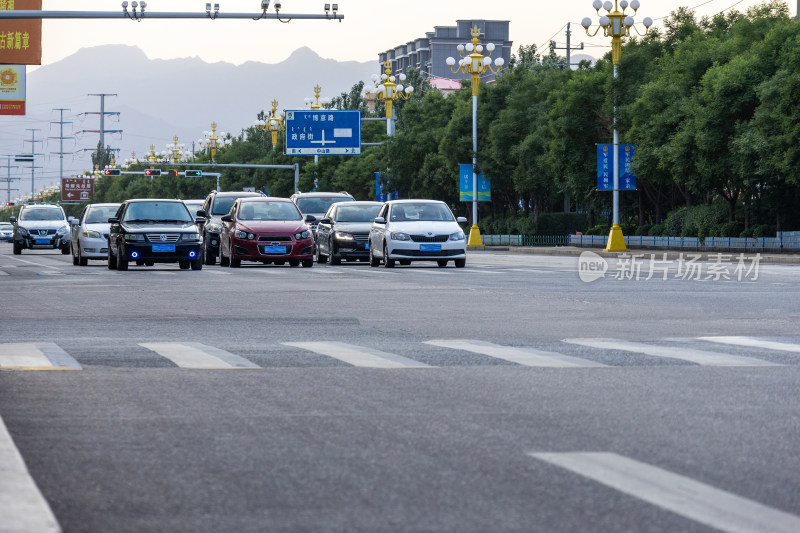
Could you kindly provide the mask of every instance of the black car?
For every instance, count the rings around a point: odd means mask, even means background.
[[[336,265],[341,263],[342,259],[366,261],[369,257],[369,234],[374,220],[383,205],[383,202],[360,201],[354,202],[340,202],[332,204],[318,224],[315,256],[318,263],[324,263],[330,258],[331,264]]]
[[[220,254],[220,233],[222,229],[222,223],[220,217],[228,213],[236,199],[247,197],[262,197],[267,196],[261,192],[227,192],[211,191],[206,198],[202,208],[207,218],[206,224],[201,228],[201,232],[205,247],[205,265],[215,265],[216,259]]]
[[[108,269],[127,270],[131,260],[138,265],[151,266],[155,263],[178,263],[181,269],[201,270],[203,265],[203,241],[197,225],[203,222],[202,218],[195,219],[181,200],[157,199],[136,199],[123,202],[114,217],[109,218],[110,228],[108,243]]]

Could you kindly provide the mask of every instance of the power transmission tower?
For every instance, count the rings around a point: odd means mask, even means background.
[[[561,49],[566,50],[566,63],[568,68],[572,68],[571,57],[571,50],[584,50],[584,44],[582,41],[580,47],[571,47],[571,28],[570,30],[571,23],[568,22],[566,32],[566,47],[558,47],[556,41],[551,41],[551,50],[559,50]]]
[[[40,153],[35,153],[35,144],[38,142],[42,144],[43,140],[35,140],[36,131],[41,131],[38,129],[30,129],[30,128],[26,130],[31,132],[31,140],[24,140],[24,142],[31,142],[31,153],[30,151],[31,159],[31,194],[33,195],[35,192],[35,169],[40,167],[35,166],[35,156],[39,155],[40,156],[44,154]]]
[[[120,112],[109,112],[105,111],[105,96],[117,96],[117,94],[103,93],[97,94],[90,94],[87,96],[99,96],[101,100],[100,112],[86,112],[81,114],[86,115],[91,115],[98,114],[100,118],[100,126],[99,130],[81,130],[80,133],[99,133],[99,144],[102,149],[106,149],[105,140],[105,133],[122,133],[123,130],[109,130],[105,129],[105,119],[106,115],[115,115],[119,116]]]
[[[5,157],[7,161],[7,165],[0,166],[0,168],[7,168],[7,177],[3,180],[6,182],[7,202],[7,206],[11,201],[11,191],[14,190],[18,191],[18,189],[12,188],[12,184],[14,179],[20,179],[18,178],[11,178],[11,168],[18,168],[16,165],[12,165],[11,162],[13,156],[9,155],[3,157]]]
[[[62,108],[58,108],[53,110],[60,112],[60,121],[51,121],[51,124],[59,124],[60,128],[60,133],[59,137],[50,137],[48,138],[59,139],[60,143],[58,152],[52,152],[50,153],[59,155],[59,178],[63,179],[63,155],[67,154],[72,155],[72,152],[63,152],[63,141],[66,139],[74,139],[74,137],[64,137],[63,133],[64,125],[73,123],[71,121],[67,122],[63,121],[65,111],[69,111],[69,109]]]

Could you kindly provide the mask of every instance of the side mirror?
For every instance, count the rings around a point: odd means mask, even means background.
[[[73,217],[69,217],[68,220],[69,224],[74,227],[74,226],[78,226],[80,224],[80,220]]]
[[[307,216],[306,214],[304,221],[308,223],[316,222],[317,220],[318,219],[314,216],[310,214],[308,214]]]
[[[224,222],[233,222],[233,219],[231,215],[230,214],[226,214],[221,217],[221,221]]]
[[[386,220],[382,217],[377,217],[374,219],[374,223],[377,224],[386,224]]]
[[[463,224],[467,223],[467,218],[463,217],[457,217],[457,219],[456,219],[458,224]]]
[[[196,215],[199,217],[207,218],[208,216],[207,212],[204,210],[201,209],[196,212]]]
[[[199,225],[197,226],[202,226],[206,223],[206,219],[203,217],[198,217],[196,218],[195,219],[195,224]]]
[[[75,217],[71,216],[68,216],[67,219],[70,224],[74,222],[75,221]]]
[[[109,217],[108,219],[108,223],[112,224],[116,224],[120,222],[120,219],[116,217]]]
[[[9,222],[13,224],[16,223],[17,219],[16,217],[12,216],[9,218]]]
[[[318,222],[321,224],[328,224],[332,225],[333,223],[331,219],[327,217],[323,218]]]

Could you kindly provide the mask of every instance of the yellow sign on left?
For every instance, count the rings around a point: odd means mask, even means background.
[[[41,33],[42,23],[41,19],[0,19],[0,64],[21,65],[41,65]],[[41,11],[42,5],[42,0],[0,0],[0,11],[18,11],[22,10]]]

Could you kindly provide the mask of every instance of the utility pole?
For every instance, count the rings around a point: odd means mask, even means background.
[[[35,152],[35,144],[38,142],[44,142],[41,140],[36,141],[35,136],[35,132],[41,130],[37,129],[30,129],[30,128],[26,130],[31,132],[31,140],[24,140],[24,142],[31,142],[31,194],[33,195],[35,192],[35,169],[37,168],[35,165],[35,156],[38,155],[43,155],[43,154]]]
[[[119,116],[120,112],[109,112],[105,111],[105,96],[117,96],[117,94],[105,93],[100,93],[98,94],[88,94],[88,96],[100,96],[100,112],[85,112],[84,115],[90,115],[99,114],[100,118],[100,126],[99,130],[81,130],[80,133],[99,133],[99,141],[101,149],[106,149],[105,140],[105,133],[122,133],[123,130],[109,130],[105,129],[105,119],[106,115],[115,115]]]
[[[7,170],[7,176],[5,180],[6,182],[7,199],[7,203],[11,203],[11,191],[19,189],[12,189],[11,168],[17,168],[16,165],[11,166],[12,155],[8,155],[4,157],[6,157],[7,161],[7,165],[4,166]],[[19,179],[18,177],[13,179]]]
[[[63,179],[64,176],[63,171],[63,156],[65,153],[63,150],[63,143],[64,139],[74,139],[74,137],[64,137],[63,130],[64,124],[72,124],[72,122],[66,122],[63,120],[65,111],[69,111],[69,109],[62,108],[58,108],[53,110],[60,112],[60,121],[51,121],[51,124],[60,124],[60,137],[49,137],[51,138],[58,138],[60,143],[59,148],[60,146],[59,152],[50,152],[59,155],[59,178]],[[67,153],[68,154],[73,154],[71,152]]]
[[[567,67],[571,68],[572,65],[571,60],[571,50],[584,50],[584,44],[582,41],[580,47],[571,47],[571,28],[570,30],[571,23],[568,22],[566,32],[566,47],[558,47],[555,41],[551,41],[551,50],[557,50],[561,49],[566,50],[566,59]]]

